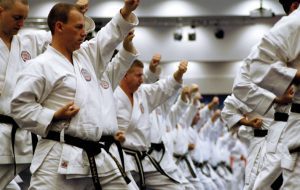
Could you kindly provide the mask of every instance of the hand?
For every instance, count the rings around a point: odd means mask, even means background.
[[[182,61],[181,61],[178,67],[178,70],[174,72],[176,73],[173,74],[174,79],[179,83],[182,83],[182,78],[184,73],[187,71],[188,61],[184,60]]]
[[[211,111],[215,106],[219,105],[219,98],[216,96],[215,95],[210,103],[208,103],[208,107]]]
[[[195,149],[195,144],[189,144],[188,147],[189,152],[190,151]]]
[[[73,103],[75,102],[71,102],[67,104],[66,105],[55,112],[54,115],[53,120],[60,120],[71,119],[73,117],[79,112],[80,108]]]
[[[249,126],[250,126],[257,129],[257,128],[261,128],[262,124],[262,119],[258,118],[254,118],[250,120],[249,121]]]
[[[152,73],[156,73],[157,69],[157,68],[159,65],[161,59],[161,55],[158,53],[153,56],[151,61],[149,65],[149,69]]]
[[[199,91],[199,86],[196,84],[191,84],[190,87],[191,95],[193,95]]]
[[[182,88],[181,95],[181,100],[186,103],[189,101],[190,97],[190,87],[189,86],[185,86]]]
[[[278,97],[275,98],[274,102],[280,105],[285,105],[290,103],[294,100],[293,99],[295,92],[293,86],[289,86],[289,87],[286,91],[282,96]]]
[[[128,34],[123,41],[123,46],[125,50],[135,55],[137,54],[137,51],[132,42],[133,39],[135,35],[134,34],[134,30],[131,30]]]
[[[115,133],[114,138],[114,139],[120,142],[121,143],[122,143],[126,140],[124,131],[121,131],[119,130]]]
[[[130,20],[130,16],[133,10],[134,11],[138,6],[140,1],[138,0],[124,0],[124,5],[120,12],[121,12],[122,15],[125,20]]]
[[[78,5],[80,10],[82,13],[83,14],[85,14],[88,10],[89,0],[77,0],[76,5]]]
[[[211,118],[211,120],[213,123],[219,118],[221,114],[221,110],[217,109],[214,113]]]
[[[202,97],[200,93],[201,92],[197,92],[197,94],[196,92],[193,98],[193,103],[195,106],[200,105],[200,100]]]
[[[216,96],[214,96],[212,100],[212,103],[215,105],[219,105],[219,98]]]

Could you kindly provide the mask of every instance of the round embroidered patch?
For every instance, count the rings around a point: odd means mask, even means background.
[[[24,62],[25,62],[31,59],[31,56],[29,52],[27,51],[22,51],[21,53],[21,57]]]
[[[109,87],[109,83],[107,81],[103,80],[101,80],[100,85],[103,87],[101,88],[108,89]]]
[[[86,69],[82,68],[81,71],[82,76],[84,77],[86,81],[91,81],[91,75],[90,74]]]

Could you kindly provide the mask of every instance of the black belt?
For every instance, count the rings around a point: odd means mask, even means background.
[[[208,166],[208,162],[206,161],[202,162],[204,163],[193,161],[194,165],[199,168],[200,168],[201,171],[205,176],[210,177],[211,177],[210,170]],[[204,170],[205,169],[207,170]]]
[[[173,156],[177,159],[176,164],[178,164],[178,162],[184,160],[186,163],[191,174],[193,178],[197,178],[197,176],[191,165],[191,164],[187,158],[187,154],[189,153],[187,153],[183,155],[173,154]]]
[[[289,117],[290,116],[286,113],[280,112],[275,112],[274,115],[274,120],[277,121],[287,122]]]
[[[164,156],[165,152],[165,147],[163,142],[159,143],[151,143],[151,147],[149,149],[148,154],[150,155],[154,150],[158,152],[163,151],[162,154],[162,155],[159,161],[158,162],[160,163]]]
[[[131,181],[127,175],[125,171],[124,157],[121,145],[121,143],[113,138],[115,137],[111,135],[103,135],[99,141],[104,143],[104,148],[108,154],[112,157],[118,167],[123,177],[127,184],[129,184]],[[115,157],[115,156],[110,153],[109,150],[112,144],[116,144],[116,145],[118,149],[119,155],[121,160],[122,166],[121,166],[119,162]]]
[[[97,170],[97,166],[95,160],[95,156],[102,152],[101,151],[102,147],[103,149],[105,148],[104,145],[103,145],[98,142],[93,141],[83,140],[79,138],[70,136],[71,135],[64,135],[64,141],[65,143],[70,145],[75,146],[82,149],[86,151],[89,161],[91,173],[92,173],[92,177],[95,189],[98,190],[102,190],[102,188],[100,184]],[[59,132],[49,131],[48,135],[43,139],[47,139],[56,141],[60,142],[60,134]]]
[[[266,130],[254,129],[254,137],[263,137],[267,136],[268,132],[268,130]]]
[[[291,112],[298,113],[300,113],[300,104],[296,103],[292,103],[291,110]]]
[[[159,164],[154,158],[149,155],[147,151],[139,151],[126,148],[123,148],[124,151],[128,154],[134,157],[136,161],[139,172],[141,184],[141,189],[144,190],[146,189],[146,185],[145,181],[144,172],[143,168],[142,161],[145,157],[148,157],[150,161],[157,171],[161,173],[161,174],[165,176],[175,183],[181,183],[174,179],[170,176],[163,170]]]
[[[16,167],[15,150],[15,140],[16,132],[19,127],[18,125],[13,118],[5,115],[0,114],[0,123],[9,124],[13,125],[12,126],[11,137],[12,151],[13,155],[14,169],[14,175],[16,175]],[[37,143],[38,139],[36,134],[31,133],[32,141],[32,145],[33,153],[34,153]]]

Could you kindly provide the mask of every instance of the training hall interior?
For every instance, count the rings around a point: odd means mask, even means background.
[[[139,54],[138,58],[147,65],[151,60],[153,55],[158,53],[162,55],[160,64],[161,70],[160,78],[165,78],[173,73],[178,68],[178,63],[182,60],[188,60],[189,63],[187,71],[183,78],[183,84],[198,84],[203,98],[201,103],[208,103],[212,100],[214,96],[218,96],[220,100],[219,109],[223,109],[223,102],[227,96],[231,93],[234,80],[244,59],[248,56],[253,46],[257,44],[264,34],[269,31],[274,24],[286,14],[278,0],[140,0],[140,6],[133,12],[139,17],[139,25],[134,29],[135,36],[133,42]],[[28,0],[30,8],[29,14],[20,33],[32,32],[39,30],[48,30],[47,20],[47,16],[52,6],[59,2],[75,3],[77,0]],[[96,25],[94,31],[88,34],[92,38],[120,9],[124,5],[124,0],[89,0],[89,8],[86,15],[92,18]],[[25,190],[29,187],[20,186]]]
[[[135,35],[134,42],[139,52],[139,59],[147,63],[151,60],[152,56],[156,53],[160,53],[162,57],[161,62],[162,71],[161,78],[170,75],[176,68],[179,61],[184,59],[189,61],[189,67],[187,73],[184,77],[184,83],[188,84],[195,83],[199,85],[205,102],[209,101],[213,95],[218,95],[221,101],[220,108],[222,105],[222,101],[227,94],[230,94],[234,78],[242,60],[250,53],[251,47],[255,45],[266,31],[285,14],[278,0],[171,0],[141,0],[140,5],[135,12],[139,19],[139,26],[135,28]],[[87,15],[94,19],[96,26],[95,32],[102,28],[119,9],[122,6],[123,0],[90,0]],[[47,30],[46,17],[51,7],[58,1],[54,0],[29,0],[30,6],[30,13],[23,31],[40,30]],[[72,0],[63,2],[73,2]]]

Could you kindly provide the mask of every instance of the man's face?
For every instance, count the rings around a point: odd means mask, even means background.
[[[28,15],[29,10],[29,6],[22,3],[18,1],[16,1],[14,5],[9,9],[5,9],[2,7],[0,7],[0,29],[2,30],[1,32],[9,36],[11,36],[17,34],[20,29],[24,26],[24,22]]]
[[[63,38],[66,43],[67,49],[71,52],[72,52],[80,48],[81,43],[85,40],[86,34],[85,30],[84,29],[84,18],[83,14],[76,10],[71,10],[69,14],[69,18],[67,23],[65,24],[63,24],[63,30],[62,32]]]
[[[143,68],[139,67],[133,67],[133,69],[132,67],[128,73],[127,73],[125,77],[127,78],[125,79],[132,93],[136,91],[143,82]]]

